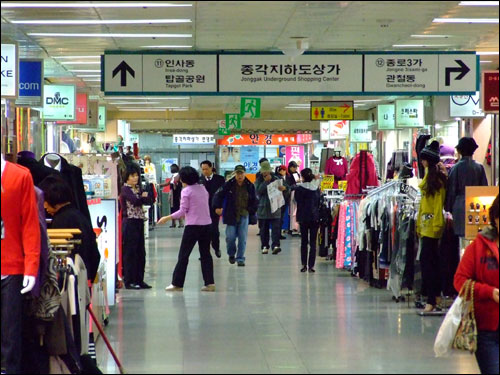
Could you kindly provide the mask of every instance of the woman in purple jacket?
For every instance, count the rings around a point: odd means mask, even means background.
[[[209,206],[209,196],[207,191],[204,186],[199,184],[200,177],[197,171],[191,167],[183,167],[179,173],[183,188],[181,196],[180,209],[176,212],[169,216],[162,217],[157,224],[164,224],[171,220],[177,220],[185,216],[186,222],[178,258],[178,262],[175,268],[173,276],[172,284],[165,289],[168,291],[182,291],[184,285],[189,258],[192,251],[198,241],[201,260],[202,272],[205,283],[205,285],[201,290],[205,292],[215,292],[215,287],[213,269],[213,261],[210,251],[210,230],[212,222]]]

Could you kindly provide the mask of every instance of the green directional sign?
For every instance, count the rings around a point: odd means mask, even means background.
[[[240,130],[242,129],[242,125],[241,118],[240,114],[226,114],[226,129],[233,130]]]
[[[250,98],[242,97],[241,100],[240,112],[241,118],[246,118],[257,119],[261,117],[261,99],[259,98]]]

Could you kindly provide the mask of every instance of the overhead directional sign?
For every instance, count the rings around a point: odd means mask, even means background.
[[[241,117],[244,118],[249,118],[256,119],[260,118],[261,114],[261,99],[259,98],[241,98],[240,113]]]
[[[2,98],[16,98],[18,94],[19,69],[18,68],[19,63],[18,56],[18,49],[16,44],[5,44],[1,43],[1,94]]]
[[[311,103],[311,121],[315,121],[346,120],[354,120],[354,103],[351,101],[316,101]]]
[[[475,52],[344,52],[307,52],[291,61],[289,57],[276,52],[248,53],[228,53],[206,52],[175,54],[171,52],[160,53],[152,52],[133,52],[111,51],[102,56],[103,90],[106,95],[222,95],[254,96],[277,95],[349,95],[378,94],[405,95],[413,93],[424,95],[472,95],[479,90],[479,61]],[[251,111],[246,111],[244,117],[256,118]]]

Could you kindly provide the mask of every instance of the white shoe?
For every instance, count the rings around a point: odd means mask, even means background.
[[[262,248],[262,254],[268,254],[269,253],[269,249],[268,248],[264,248],[263,250]]]
[[[200,290],[203,292],[214,292],[216,291],[216,287],[215,284],[212,284],[205,286]]]
[[[173,285],[170,285],[165,288],[166,291],[170,292],[183,291],[183,288],[177,287]]]

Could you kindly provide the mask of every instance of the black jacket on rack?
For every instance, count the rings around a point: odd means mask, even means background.
[[[82,244],[75,249],[74,254],[79,254],[84,262],[87,270],[88,279],[93,281],[95,279],[100,261],[101,256],[97,245],[95,233],[91,224],[91,222],[87,221],[83,214],[72,205],[68,205],[60,209],[55,215],[51,224],[51,229],[80,229],[82,233],[81,236]]]
[[[29,169],[33,179],[34,185],[37,186],[49,175],[58,175],[61,173],[56,170],[46,166],[42,163],[33,158],[27,157],[22,157],[18,156],[17,160],[17,164]]]
[[[71,188],[73,194],[75,207],[91,222],[91,218],[87,203],[87,200],[83,184],[82,171],[81,169],[73,165],[69,164],[65,158],[59,156],[61,160],[61,166],[60,173],[62,178],[68,183]],[[46,154],[41,158],[40,163],[45,167],[45,159],[48,154]]]

